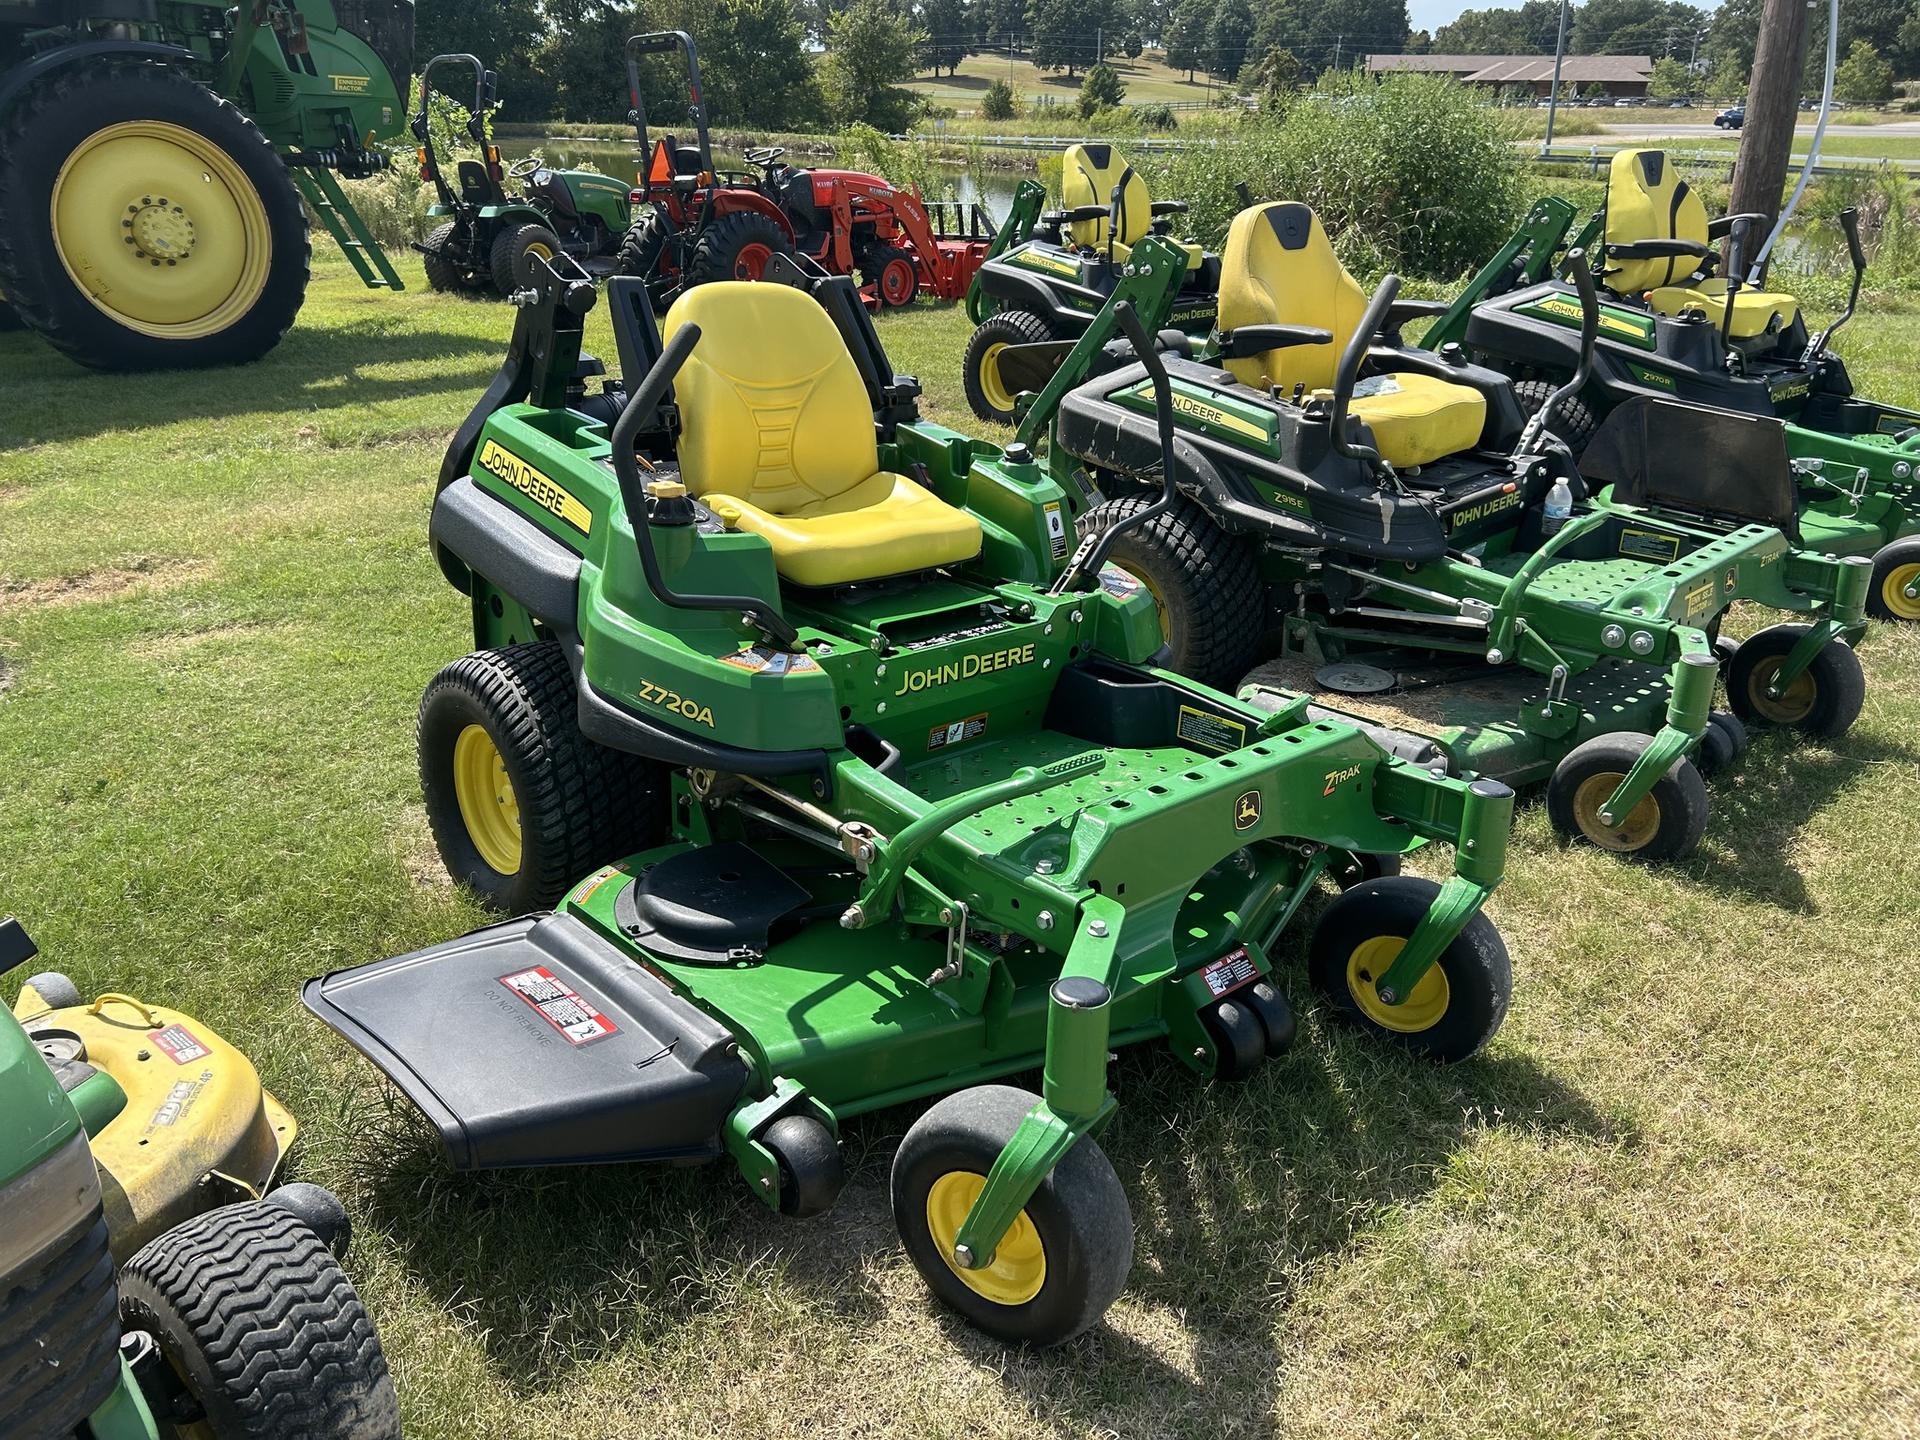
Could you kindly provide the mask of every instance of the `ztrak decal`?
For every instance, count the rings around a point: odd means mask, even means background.
[[[1360,762],[1326,774],[1323,795],[1330,796],[1340,784],[1359,775],[1364,767]]]
[[[1636,380],[1643,384],[1672,393],[1677,392],[1677,383],[1673,376],[1642,366],[1629,363],[1628,370]]]
[[[1653,323],[1649,320],[1627,314],[1603,305],[1598,312],[1598,332],[1646,349],[1654,348]],[[1519,307],[1519,313],[1578,328],[1583,322],[1582,310],[1578,301],[1555,296]]]
[[[543,1017],[573,1045],[584,1045],[618,1033],[618,1026],[543,965],[499,977],[499,983],[518,996]]]
[[[1522,503],[1523,496],[1516,487],[1508,492],[1454,512],[1449,522],[1449,530],[1456,530],[1516,507]]]
[[[945,684],[1031,663],[1035,657],[1035,643],[1028,643],[982,654],[973,654],[937,666],[902,672],[900,687],[892,693],[897,697]]]
[[[1234,827],[1236,831],[1244,831],[1252,828],[1260,822],[1262,810],[1262,798],[1259,790],[1248,790],[1240,795],[1235,802],[1234,815]]]
[[[641,703],[654,705],[687,719],[711,728],[716,725],[711,708],[650,682],[642,681],[636,697]]]
[[[1178,707],[1176,733],[1179,739],[1199,748],[1225,753],[1246,745],[1246,727],[1239,722],[1184,705]]]
[[[585,535],[590,533],[592,514],[588,507],[569,491],[530,463],[502,447],[496,440],[489,439],[483,447],[476,463],[478,467]]]

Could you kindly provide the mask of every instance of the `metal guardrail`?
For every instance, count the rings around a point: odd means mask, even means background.
[[[1112,143],[1112,137],[1011,136],[985,136],[956,132],[949,133],[936,131],[911,134],[892,134],[892,140],[969,146],[976,145],[989,149],[1063,150],[1077,144]],[[1127,136],[1122,142],[1127,151],[1176,151],[1194,148],[1207,142],[1164,138]]]
[[[1597,144],[1582,150],[1531,151],[1524,157],[1533,163],[1588,167],[1590,178],[1598,178],[1617,152],[1644,143],[1625,138],[1619,143],[1603,148]],[[1920,162],[1873,157],[1826,155],[1813,167],[1814,175],[1828,175],[1886,167],[1911,179],[1920,179]],[[1726,181],[1731,182],[1736,153],[1724,151],[1688,151],[1669,149],[1665,152],[1673,162],[1691,170],[1701,171],[1724,170]],[[1790,158],[1789,170],[1797,174],[1805,160],[1804,153]]]

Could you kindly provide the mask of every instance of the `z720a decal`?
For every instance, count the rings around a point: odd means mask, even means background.
[[[642,703],[656,706],[687,719],[711,728],[715,725],[714,715],[710,707],[689,699],[658,685],[643,681],[635,697]]]

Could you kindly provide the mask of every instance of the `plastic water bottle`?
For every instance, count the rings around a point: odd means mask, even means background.
[[[1556,533],[1571,517],[1573,498],[1569,483],[1563,475],[1556,478],[1546,498],[1543,513],[1543,534],[1550,535]]]

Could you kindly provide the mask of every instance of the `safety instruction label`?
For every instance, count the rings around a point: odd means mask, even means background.
[[[618,865],[608,865],[589,876],[576,890],[570,898],[573,904],[583,904],[603,885],[615,876],[627,873]]]
[[[1122,599],[1128,599],[1143,592],[1145,586],[1137,577],[1116,565],[1110,563],[1103,565],[1099,577],[1100,586],[1108,593]]]
[[[988,722],[988,712],[982,712],[961,720],[933,727],[929,733],[927,749],[931,751],[970,741],[984,733]]]
[[[1618,544],[1618,551],[1621,555],[1654,561],[1660,563],[1670,563],[1677,558],[1680,541],[1678,537],[1634,528],[1622,529]]]
[[[184,1065],[211,1055],[211,1049],[204,1044],[183,1024],[177,1022],[149,1034],[149,1040],[178,1065]]]
[[[617,1033],[616,1025],[546,967],[538,966],[499,977],[500,982],[528,1003],[574,1045],[583,1045]]]
[[[1239,748],[1246,743],[1246,727],[1240,722],[1182,705],[1178,709],[1177,734],[1182,741],[1207,749],[1223,752]]]
[[[1259,978],[1259,973],[1248,951],[1243,947],[1237,947],[1205,967],[1201,973],[1212,995],[1218,998],[1254,982]]]
[[[1055,500],[1043,505],[1053,559],[1064,560],[1068,553],[1068,538],[1062,503]]]
[[[821,668],[811,656],[803,653],[796,654],[778,650],[766,645],[758,645],[721,657],[722,662],[758,674],[781,676],[817,671]]]

